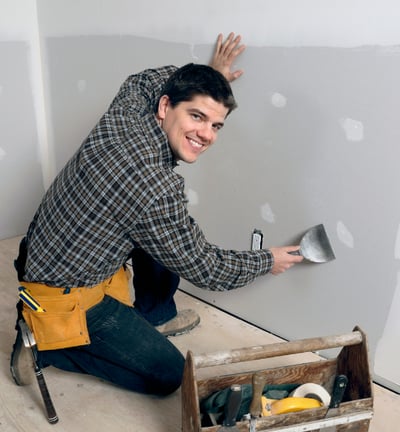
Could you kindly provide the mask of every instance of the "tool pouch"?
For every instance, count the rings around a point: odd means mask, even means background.
[[[89,344],[90,340],[87,328],[86,317],[86,312],[81,304],[79,291],[65,295],[51,296],[35,296],[35,298],[41,305],[45,312],[37,312],[30,309],[24,305],[23,314],[24,318],[34,335],[37,343],[38,350],[51,350]]]
[[[24,304],[22,313],[25,320],[35,337],[37,344],[38,350],[52,350],[90,344],[90,339],[87,327],[86,316],[86,311],[102,301],[104,295],[108,295],[125,304],[132,307],[132,303],[128,281],[130,277],[129,271],[121,268],[115,275],[96,286],[92,287],[72,288],[64,295],[65,289],[47,286],[43,284],[25,282],[21,283],[46,312],[34,311]]]

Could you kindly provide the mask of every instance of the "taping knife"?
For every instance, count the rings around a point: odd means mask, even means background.
[[[331,400],[328,408],[325,415],[325,418],[329,418],[334,416],[338,414],[338,410],[339,406],[342,401],[347,385],[348,379],[346,375],[336,375],[331,396]],[[323,428],[324,432],[336,432],[336,426],[329,426],[331,427]]]
[[[326,418],[331,417],[337,414],[337,409],[342,401],[347,385],[348,379],[346,375],[341,374],[336,376],[335,379],[332,392],[331,399],[327,412],[325,416]]]
[[[225,416],[222,427],[218,428],[218,432],[240,432],[236,425],[236,420],[240,407],[242,399],[242,390],[241,385],[235,384],[230,387],[224,411]]]

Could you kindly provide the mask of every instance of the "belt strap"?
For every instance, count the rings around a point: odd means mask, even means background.
[[[44,296],[49,297],[56,297],[58,296],[79,293],[80,305],[84,310],[86,310],[102,301],[104,295],[108,295],[129,306],[132,306],[132,301],[128,283],[130,276],[130,271],[122,267],[116,274],[97,285],[92,287],[78,287],[67,289],[68,294],[65,294],[67,288],[53,287],[42,283],[28,282],[21,281],[20,285],[27,289],[30,294],[35,298]]]

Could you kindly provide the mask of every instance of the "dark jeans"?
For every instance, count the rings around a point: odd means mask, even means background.
[[[177,313],[176,305],[173,297],[178,287],[180,278],[177,274],[173,273],[157,262],[149,255],[141,249],[137,248],[131,254],[134,277],[133,281],[135,292],[135,306],[143,317],[156,326],[164,323],[174,317]]]
[[[52,365],[60,369],[93,375],[133,391],[158,395],[166,395],[176,390],[181,384],[184,362],[184,358],[174,345],[141,316],[135,308],[131,308],[110,297],[106,296],[102,302],[87,311],[88,328],[91,340],[89,345],[58,350],[38,351],[38,362],[43,367]]]
[[[183,372],[184,358],[171,342],[153,327],[167,321],[175,316],[177,312],[173,297],[179,284],[179,277],[159,264],[141,249],[134,249],[131,256],[134,274],[135,300],[135,307],[131,308],[122,304],[107,295],[102,302],[87,311],[87,323],[91,341],[90,345],[71,348],[38,352],[38,362],[43,367],[51,365],[64,370],[88,374],[104,379],[125,388],[138,392],[159,395],[165,395],[173,392],[180,386]],[[17,263],[17,269],[23,267]],[[23,255],[20,250],[21,260]]]

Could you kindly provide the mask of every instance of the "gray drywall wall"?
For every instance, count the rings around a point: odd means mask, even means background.
[[[246,75],[233,86],[240,106],[221,133],[221,140],[195,165],[181,167],[192,202],[190,209],[210,240],[226,248],[249,248],[251,231],[255,228],[263,230],[265,247],[297,243],[305,230],[319,223],[325,224],[337,257],[335,261],[324,264],[304,263],[282,275],[262,277],[250,286],[230,293],[204,292],[183,282],[182,287],[195,295],[256,325],[290,339],[351,331],[356,324],[368,333],[375,378],[397,390],[400,378],[397,366],[400,358],[397,346],[398,326],[393,301],[398,295],[400,202],[395,191],[400,179],[398,167],[400,130],[397,125],[400,108],[400,51],[396,48],[363,47],[355,49],[315,48],[248,48],[245,55]],[[384,343],[384,336],[389,334],[390,343]]]
[[[42,183],[42,169],[39,157],[35,110],[32,93],[29,64],[29,47],[27,43],[16,41],[1,41],[0,48],[1,67],[0,72],[0,199],[1,206],[0,229],[0,238],[12,237],[20,234],[25,231],[42,196],[44,191]]]
[[[185,44],[167,43],[144,38],[128,36],[80,36],[82,37],[46,38],[44,44],[44,54],[47,60],[46,77],[47,103],[51,108],[51,132],[55,149],[56,168],[58,172],[69,158],[75,151],[108,107],[119,88],[128,75],[150,67],[155,67],[167,64],[182,64],[195,61],[190,47]],[[204,54],[210,55],[209,48]],[[203,62],[208,62],[209,58],[205,58]]]
[[[397,48],[363,47],[359,48],[278,48],[249,46],[241,60],[246,75],[233,84],[239,107],[228,120],[217,143],[193,165],[182,165],[177,169],[185,176],[191,214],[198,220],[210,241],[225,248],[248,249],[253,228],[263,229],[265,246],[297,243],[307,228],[324,222],[338,259],[326,264],[303,264],[278,277],[265,276],[247,287],[227,293],[218,293],[201,290],[182,280],[182,289],[267,330],[289,339],[348,332],[357,324],[368,334],[372,362],[380,365],[374,376],[396,390],[400,379],[395,365],[400,356],[395,344],[381,343],[387,333],[399,335],[393,304],[397,291],[398,260],[400,256],[398,240],[400,205],[395,193],[400,175],[397,171],[399,92],[400,57]],[[145,68],[165,64],[183,64],[190,61],[207,62],[212,48],[205,45],[192,46],[129,36],[79,36],[45,38],[47,106],[51,107],[51,132],[58,171],[72,154],[106,108],[126,75]]]

